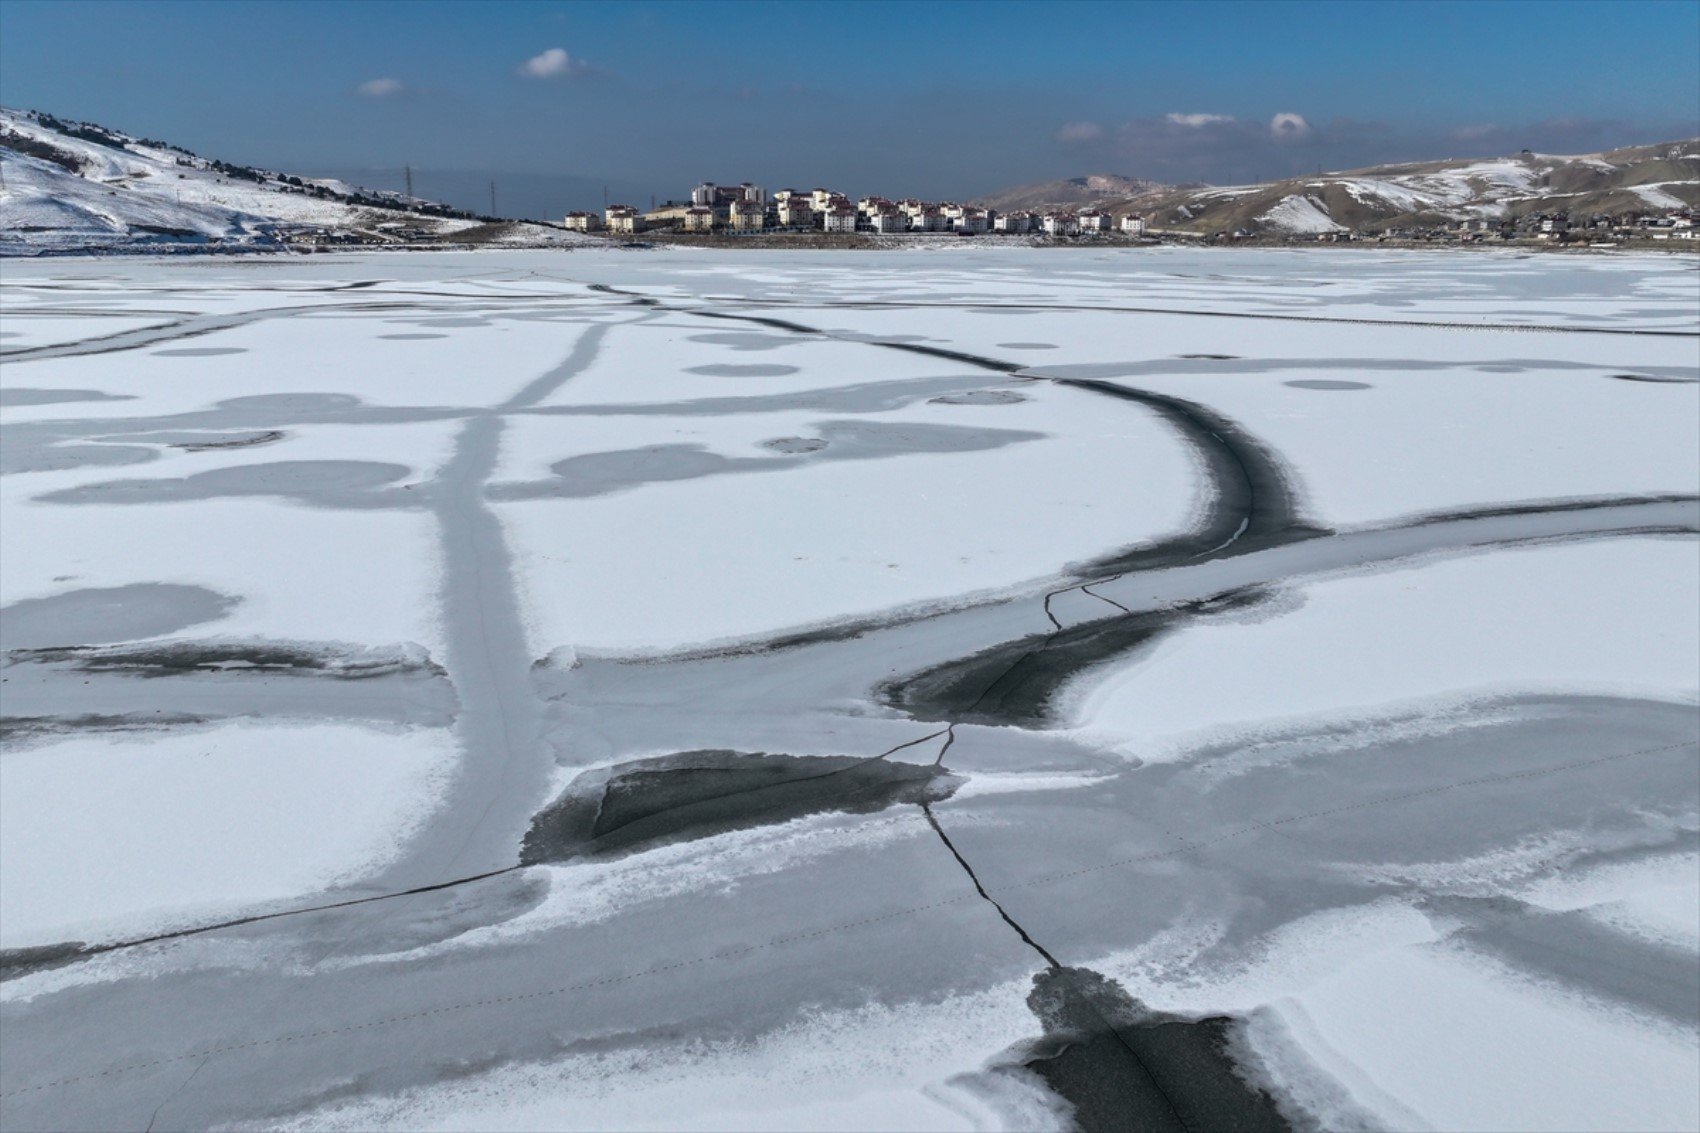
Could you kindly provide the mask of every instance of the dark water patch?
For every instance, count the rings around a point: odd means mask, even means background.
[[[1645,374],[1624,374],[1610,375],[1615,380],[1647,383],[1670,384],[1693,384],[1700,383],[1700,378],[1661,376],[1657,376]]]
[[[0,741],[9,745],[21,745],[30,742],[83,733],[114,733],[145,732],[207,723],[209,718],[201,715],[157,710],[151,713],[93,714],[53,716],[0,716]]]
[[[269,443],[282,439],[285,435],[280,429],[242,432],[170,431],[118,434],[98,438],[102,443],[115,442],[143,443],[176,447],[190,452],[248,447]]]
[[[1003,405],[1019,403],[1031,400],[1025,395],[1011,390],[975,390],[943,395],[929,399],[930,403],[956,405]]]
[[[762,447],[783,453],[794,454],[806,453],[818,451],[827,447],[828,442],[821,438],[793,437],[784,437],[761,442]]]
[[[48,493],[38,498],[44,502],[75,504],[118,504],[179,502],[232,497],[277,496],[314,506],[359,508],[397,506],[414,503],[403,493],[382,491],[412,472],[406,465],[354,460],[277,461],[216,469],[181,478],[107,481]]]
[[[441,669],[418,648],[383,648],[353,649],[307,644],[238,641],[196,641],[110,648],[82,646],[17,649],[10,652],[13,659],[66,666],[85,673],[114,673],[142,677],[162,677],[196,673],[276,675],[300,673],[355,680],[409,673],[443,674]]]
[[[728,457],[695,444],[671,444],[575,456],[552,464],[555,479],[547,481],[498,484],[488,491],[492,499],[586,498],[648,484],[694,479],[716,475],[773,472],[796,466],[794,462],[778,462],[762,457]],[[1044,434],[1015,430],[975,428],[950,425],[825,421],[818,426],[820,445],[809,451],[795,446],[787,450],[811,460],[866,460],[913,454],[982,451],[1043,438]]]
[[[1631,507],[1653,508],[1663,505],[1694,505],[1700,502],[1700,498],[1692,494],[1661,493],[1635,496],[1537,500],[1520,503],[1478,507],[1428,513],[1405,521],[1398,526],[1429,527],[1472,520],[1530,517]],[[1696,530],[1695,510],[1690,506],[1679,524],[1673,525],[1667,521],[1655,520],[1647,524],[1646,530],[1670,530],[1674,532],[1688,532]]]
[[[882,684],[874,692],[878,700],[916,720],[1008,726],[1037,727],[1047,721],[1054,698],[1065,683],[1091,666],[1150,647],[1157,639],[1189,620],[1249,608],[1263,599],[1262,591],[1245,591],[1164,609],[1125,614],[1003,643],[964,658],[952,660]]]
[[[1373,388],[1371,384],[1360,382],[1337,380],[1312,379],[1310,380],[1295,380],[1284,382],[1283,385],[1294,388],[1312,390],[1360,390]]]
[[[962,351],[913,343],[882,341],[880,345],[888,348],[970,365],[983,369],[1009,374],[1014,374],[1024,369],[1023,365],[991,358]]]
[[[1225,1016],[1191,1020],[1154,1011],[1130,996],[1117,983],[1088,968],[1059,967],[1037,974],[1027,1002],[1045,1031],[1023,1064],[1072,1106],[1079,1129],[1152,1133],[1195,1133],[1202,1130],[1232,1130],[1244,1133],[1277,1133],[1291,1128],[1272,1097],[1251,1083],[1233,1058],[1238,1021]]]
[[[398,333],[379,335],[378,338],[386,340],[421,340],[440,339],[450,337],[444,334],[422,332],[420,333]]]
[[[580,774],[559,798],[537,814],[522,844],[521,863],[530,864],[637,851],[659,845],[785,822],[811,814],[830,812],[869,813],[900,804],[928,802],[949,797],[962,781],[944,767],[847,756],[801,756],[702,749],[630,762]]]
[[[151,352],[154,356],[167,357],[207,357],[239,354],[248,352],[247,348],[221,347],[202,347],[200,348],[180,348],[155,351]]]
[[[1004,349],[1031,350],[1050,350],[1059,348],[1056,344],[1040,342],[1009,342],[1007,343],[997,343],[998,347]]]
[[[21,332],[0,332],[0,339],[9,339],[23,337],[25,336]]]
[[[82,941],[72,941],[62,943],[0,950],[0,980],[9,980],[40,971],[61,967],[75,962],[93,951]]]
[[[5,650],[115,643],[171,633],[225,617],[241,600],[199,586],[167,583],[140,583],[120,587],[76,589],[45,597],[18,601],[0,609],[0,648]]]
[[[134,399],[133,395],[115,395],[96,390],[76,389],[52,389],[12,387],[0,389],[0,407],[26,406],[80,402],[98,402]]]
[[[193,452],[249,447],[271,443],[282,439],[286,435],[280,430],[268,430],[245,434],[226,434],[220,439],[210,439],[195,441],[173,441],[169,443],[186,451]]]
[[[1186,353],[1175,356],[1178,358],[1192,360],[1211,360],[1215,361],[1236,360],[1241,356],[1210,353]]]
[[[1209,496],[1204,516],[1192,532],[1179,539],[1129,549],[1070,567],[1077,577],[1094,578],[1176,565],[1204,558],[1243,553],[1325,535],[1327,530],[1302,520],[1292,478],[1279,458],[1232,419],[1196,402],[1104,381],[1084,378],[1053,377],[1055,383],[1147,406],[1174,428],[1203,464],[1208,476]]]
[[[1002,373],[1015,373],[1024,369],[1022,365],[955,350],[925,345],[919,342],[899,341],[899,336],[886,336],[875,338],[858,336],[854,341],[862,341],[888,349],[897,350],[958,362]],[[823,331],[816,328],[772,317],[733,314],[725,312],[697,311],[701,317],[744,322],[790,332],[797,335],[817,338],[826,337]],[[714,341],[713,336],[693,336],[691,341]],[[774,339],[775,344],[782,344],[792,340],[786,339]],[[772,340],[774,336],[750,336]]]
[[[700,375],[722,377],[777,377],[800,372],[800,368],[795,366],[771,364],[709,364],[685,368],[686,372]]]

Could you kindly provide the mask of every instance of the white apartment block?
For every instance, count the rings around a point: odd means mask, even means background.
[[[627,205],[610,205],[605,211],[605,222],[610,231],[622,233],[635,233],[644,230],[644,220],[635,207]]]
[[[1089,208],[1077,214],[1076,221],[1078,231],[1085,233],[1106,233],[1111,231],[1112,218],[1107,214]]]
[[[742,231],[761,230],[766,227],[766,210],[764,204],[741,198],[732,200],[729,209],[729,224],[733,229]]]
[[[948,230],[948,224],[937,208],[929,206],[923,206],[918,211],[910,213],[910,231],[921,232],[939,232]]]
[[[828,233],[855,233],[858,216],[857,211],[846,204],[840,204],[825,210],[822,215],[824,230]]]
[[[957,232],[969,234],[982,234],[988,231],[989,223],[986,211],[982,209],[964,206],[960,208],[957,215],[953,219],[953,227]]]
[[[799,195],[793,195],[779,201],[777,209],[778,224],[785,227],[812,227],[814,211],[808,199]]]
[[[908,226],[908,217],[894,206],[886,205],[873,212],[868,219],[873,231],[880,234],[893,234],[905,232]]]
[[[691,193],[691,204],[700,207],[723,207],[735,201],[760,204],[765,202],[765,194],[761,188],[748,182],[741,183],[737,186],[722,186],[712,182],[704,182],[699,184]]]

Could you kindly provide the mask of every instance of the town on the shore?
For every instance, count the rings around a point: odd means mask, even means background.
[[[974,236],[1001,234],[1065,239],[1107,237],[1145,241],[1168,238],[1215,243],[1311,243],[1315,242],[1444,243],[1529,242],[1555,244],[1608,244],[1625,240],[1696,240],[1695,211],[1685,208],[1574,218],[1565,213],[1534,212],[1517,217],[1477,218],[1421,227],[1382,225],[1357,230],[1340,227],[1321,232],[1288,232],[1244,227],[1209,233],[1154,226],[1137,210],[1089,207],[1040,212],[1023,210],[1003,212],[968,204],[866,196],[855,201],[832,189],[781,189],[770,194],[748,181],[733,186],[704,181],[692,190],[689,201],[667,201],[645,211],[628,204],[609,204],[601,213],[577,211],[566,214],[563,224],[568,230],[631,237],[641,233],[716,236],[806,235],[869,236],[923,234]]]
[[[754,184],[722,185],[705,181],[692,190],[689,202],[668,202],[646,212],[630,205],[610,204],[600,216],[592,212],[572,212],[565,217],[564,226],[575,231],[632,234],[656,230],[720,234],[793,233],[857,234],[952,233],[963,235],[1042,233],[1053,236],[1093,233],[1145,234],[1144,220],[1139,213],[1112,214],[1089,208],[1071,212],[1034,213],[1025,211],[999,212],[967,204],[865,196],[853,203],[846,195],[820,187],[806,191],[782,189],[770,194]]]

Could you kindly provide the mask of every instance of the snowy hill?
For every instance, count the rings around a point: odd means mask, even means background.
[[[63,121],[48,114],[0,109],[0,256],[70,251],[159,250],[175,247],[233,249],[332,244],[393,244],[454,240],[530,244],[573,243],[583,238],[531,223],[495,221],[401,194],[366,190],[332,179],[307,179],[206,159],[166,143],[137,138],[88,123]]]
[[[1265,184],[1222,187],[1163,187],[1121,178],[1137,189],[1083,196],[1085,183],[1109,178],[1084,178],[1010,190],[979,199],[995,207],[1039,209],[1072,208],[1088,202],[1100,208],[1141,210],[1153,227],[1204,233],[1242,230],[1252,233],[1302,235],[1342,230],[1371,231],[1476,220],[1511,220],[1533,213],[1569,213],[1572,217],[1700,207],[1700,139],[1565,157],[1524,152],[1514,157],[1409,163],[1289,179]]]

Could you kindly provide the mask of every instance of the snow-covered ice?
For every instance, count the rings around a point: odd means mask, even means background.
[[[625,249],[9,263],[0,342],[0,963],[0,1122],[8,1128],[1100,1128],[1694,1128],[1700,1084],[1700,418],[1700,306],[1692,257],[1315,251],[945,247],[872,253]],[[1516,189],[1523,165],[1487,163],[1349,190],[1403,201],[1467,201],[1477,180]],[[195,200],[193,223],[242,228],[239,203]],[[1295,196],[1289,223],[1327,217]]]

